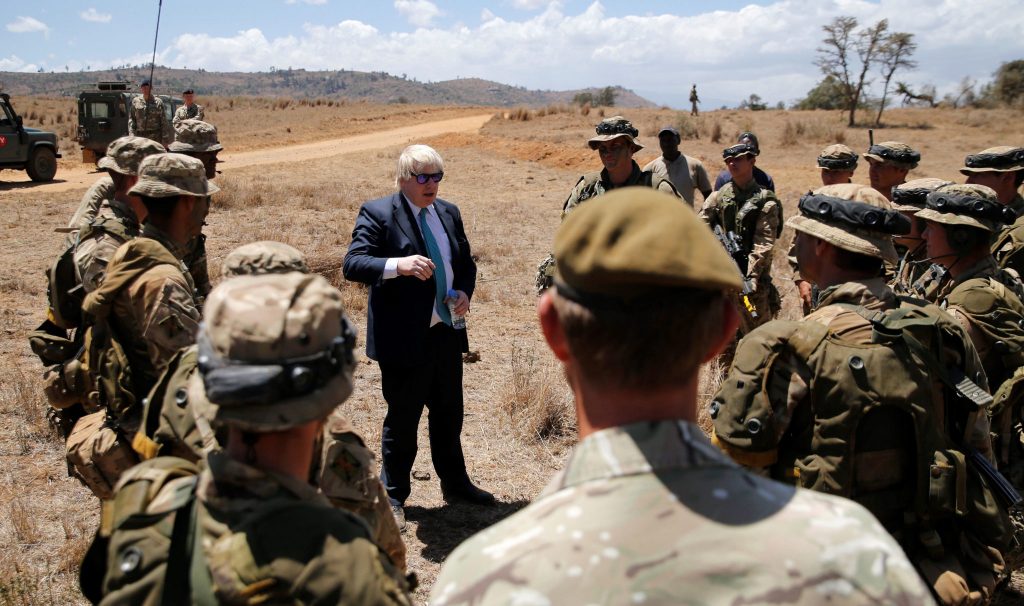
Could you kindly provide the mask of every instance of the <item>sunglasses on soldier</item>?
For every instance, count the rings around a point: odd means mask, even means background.
[[[427,183],[428,180],[432,180],[435,184],[441,181],[444,175],[444,172],[436,172],[438,173],[424,174],[414,174],[410,176],[414,177],[417,183],[422,185]]]

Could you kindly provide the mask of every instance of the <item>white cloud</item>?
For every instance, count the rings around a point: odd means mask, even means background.
[[[0,71],[25,72],[35,72],[38,68],[38,66],[26,62],[16,55],[11,54],[9,57],[0,58]]]
[[[440,9],[434,3],[429,0],[394,0],[394,6],[397,11],[412,24],[419,27],[426,27],[430,26],[434,19],[441,14]]]
[[[325,5],[327,2],[327,0],[286,0],[286,3],[290,5],[301,3],[309,5]]]
[[[859,0],[780,0],[772,4],[748,6],[736,11],[715,11],[693,16],[665,15],[613,16],[597,1],[578,14],[567,14],[559,3],[549,3],[544,10],[521,20],[507,20],[483,10],[478,25],[421,25],[414,33],[384,31],[352,19],[331,25],[307,25],[295,34],[268,39],[260,29],[249,29],[225,38],[193,33],[180,36],[158,54],[158,63],[214,70],[254,71],[287,66],[320,69],[384,70],[394,74],[408,73],[425,82],[473,76],[531,88],[562,90],[590,86],[621,85],[644,93],[655,102],[685,106],[690,84],[697,83],[705,106],[734,105],[754,92],[770,103],[800,99],[822,77],[813,63],[824,25],[839,15],[853,15],[866,25],[888,16],[891,30],[915,32],[920,68],[899,78],[912,85],[931,83],[945,93],[967,74],[984,83],[1001,62],[1024,56],[1024,11],[1015,10],[1018,0],[882,0],[879,4]],[[95,65],[148,62],[149,56],[91,62]],[[398,11],[411,10],[416,1],[396,2]]]
[[[526,10],[535,10],[548,5],[552,4],[552,0],[511,0],[511,4],[516,8]]]
[[[42,32],[48,35],[50,28],[44,23],[32,17],[20,16],[13,21],[5,25],[7,30],[14,33],[25,33]]]
[[[80,18],[85,21],[99,23],[108,23],[112,20],[112,15],[107,13],[100,13],[94,8],[90,7],[90,8],[79,13]]]

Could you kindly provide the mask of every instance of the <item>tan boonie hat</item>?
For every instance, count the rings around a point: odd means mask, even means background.
[[[290,245],[274,241],[259,241],[240,246],[231,251],[226,257],[222,265],[222,276],[227,277],[247,275],[256,275],[294,272],[309,273],[309,268],[302,253]]]
[[[206,301],[203,321],[197,338],[198,370],[189,380],[188,395],[197,412],[217,425],[230,425],[246,431],[265,432],[284,430],[326,417],[353,392],[355,332],[344,311],[341,292],[319,275],[294,273],[236,277],[218,284]]]
[[[925,220],[948,225],[956,225],[975,228],[990,232],[998,232],[1002,225],[1014,223],[1015,217],[1013,211],[999,202],[996,192],[987,186],[975,184],[951,184],[939,188],[927,195],[926,207],[918,212],[916,216]]]
[[[217,129],[210,123],[196,119],[187,119],[180,122],[176,128],[175,139],[168,147],[169,151],[176,152],[210,152],[219,151],[224,149],[218,140]]]
[[[208,196],[219,191],[219,187],[207,180],[205,166],[201,160],[179,153],[164,153],[145,157],[139,168],[139,180],[128,193],[153,197],[173,197],[181,195]]]
[[[841,249],[867,256],[883,259],[895,263],[899,259],[892,241],[892,236],[908,233],[911,227],[909,219],[891,208],[889,201],[880,193],[866,185],[849,183],[824,186],[802,197],[799,204],[800,215],[791,217],[786,224],[796,230],[821,239]]]
[[[632,123],[621,116],[614,116],[603,120],[595,127],[596,136],[588,140],[588,144],[591,149],[596,150],[600,142],[608,141],[620,137],[624,137],[628,139],[632,145],[634,153],[645,147],[635,140],[639,135],[638,131],[632,124]]]
[[[1024,169],[1024,148],[1020,147],[1001,146],[986,149],[976,154],[972,154],[965,157],[964,166],[960,171],[964,175],[981,172],[1015,172]]]
[[[105,156],[99,159],[97,166],[101,169],[111,170],[126,175],[133,176],[137,175],[140,163],[148,156],[165,152],[164,146],[148,138],[133,136],[125,136],[114,140],[109,144]]]
[[[954,183],[936,178],[922,178],[906,182],[893,188],[892,207],[896,210],[903,212],[914,214],[925,207],[927,195],[940,187]]]
[[[889,163],[909,170],[916,168],[920,160],[920,153],[904,143],[896,141],[888,141],[870,146],[868,152],[863,154],[865,158],[873,159],[877,161]]]
[[[817,159],[817,166],[826,170],[847,171],[851,171],[855,170],[859,159],[857,153],[847,146],[840,144],[834,144],[826,147],[819,155]]]
[[[559,294],[588,307],[598,307],[604,304],[616,304],[652,294],[669,293],[674,289],[739,290],[743,284],[738,268],[707,226],[688,205],[680,203],[676,197],[646,187],[626,187],[595,198],[568,215],[556,234],[554,248],[556,267],[554,282]]]

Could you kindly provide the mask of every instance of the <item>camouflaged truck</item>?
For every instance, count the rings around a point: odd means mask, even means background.
[[[82,148],[82,163],[94,163],[105,154],[107,147],[113,140],[128,135],[128,112],[132,98],[142,93],[130,89],[131,83],[123,81],[102,81],[97,84],[96,89],[80,92],[78,96],[78,125],[75,139]],[[166,119],[170,123],[177,108],[183,104],[183,100],[169,95],[154,95],[163,100]]]
[[[50,181],[54,178],[57,168],[57,159],[62,156],[58,151],[57,135],[52,132],[23,126],[23,117],[18,115],[10,101],[10,94],[0,93],[0,169],[25,170],[31,179],[38,182]]]

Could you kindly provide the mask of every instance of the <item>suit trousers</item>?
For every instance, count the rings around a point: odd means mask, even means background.
[[[393,504],[403,504],[411,492],[410,475],[417,451],[417,431],[424,405],[428,410],[428,430],[432,462],[443,489],[460,489],[470,483],[461,444],[463,417],[462,360],[461,343],[456,330],[440,322],[429,329],[423,358],[415,363],[380,362],[383,395],[388,407],[383,424],[381,453],[382,459],[381,479]]]

